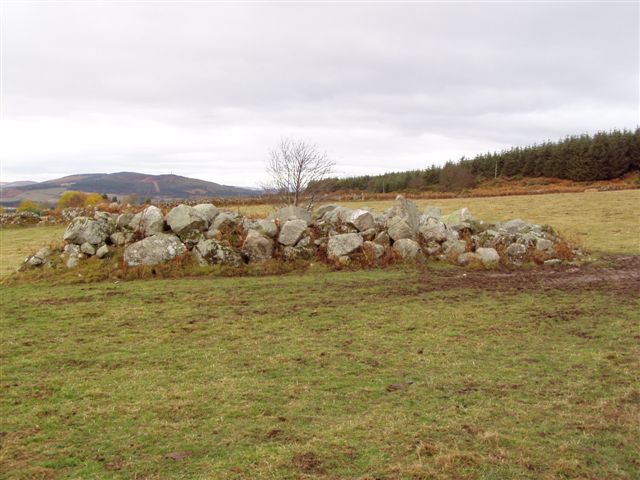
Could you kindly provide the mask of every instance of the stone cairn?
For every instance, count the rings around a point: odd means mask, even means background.
[[[52,266],[58,256],[67,268],[74,268],[84,259],[94,256],[103,259],[111,257],[117,249],[123,249],[123,260],[129,266],[155,265],[189,254],[202,266],[219,264],[234,266],[274,259],[283,261],[314,260],[346,265],[364,257],[371,265],[389,258],[417,262],[430,258],[462,265],[475,264],[486,266],[523,264],[534,257],[538,263],[555,264],[567,258],[566,243],[551,228],[514,220],[503,223],[488,223],[475,219],[465,208],[444,216],[439,208],[429,207],[420,213],[413,202],[399,196],[392,207],[382,214],[366,209],[351,209],[335,205],[324,205],[312,212],[291,205],[273,212],[267,219],[253,219],[219,209],[211,204],[177,205],[166,216],[158,207],[149,206],[140,212],[115,214],[98,211],[92,217],[80,216],[73,219],[64,232],[65,247],[60,252],[46,247],[26,259],[22,268]]]

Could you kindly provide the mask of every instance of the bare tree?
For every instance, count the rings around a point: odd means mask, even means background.
[[[270,180],[266,187],[279,193],[287,203],[298,206],[304,193],[311,194],[310,205],[313,201],[314,192],[308,191],[310,186],[315,184],[329,175],[334,167],[335,163],[329,159],[326,153],[320,151],[316,145],[305,141],[286,138],[282,138],[278,146],[272,150],[266,164],[266,168]]]

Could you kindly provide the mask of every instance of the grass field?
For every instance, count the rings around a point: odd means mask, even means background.
[[[430,276],[413,271],[382,271],[262,278],[149,281],[41,288],[26,285],[3,290],[2,415],[3,447],[0,462],[4,478],[520,478],[638,478],[640,438],[639,336],[640,304],[637,298],[597,292],[507,292],[460,289],[423,291]],[[171,454],[189,454],[179,461],[164,457]]]
[[[355,272],[316,271],[300,274],[256,278],[201,278],[79,284],[17,283],[1,285],[0,478],[13,479],[301,479],[640,479],[640,262],[622,256],[615,265],[572,267],[514,272],[470,271],[457,268],[394,268]],[[584,243],[598,251],[638,253],[637,191],[431,202],[449,210],[467,205],[480,218],[522,218],[537,221],[546,210],[545,222],[572,233],[586,232]],[[18,237],[34,247],[60,239],[61,227],[0,230],[2,270],[8,272],[30,251],[16,245]],[[606,231],[619,233],[612,241]]]

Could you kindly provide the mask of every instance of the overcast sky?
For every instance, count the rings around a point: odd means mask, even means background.
[[[491,150],[561,138],[569,134],[617,128],[635,128],[639,123],[639,3],[332,3],[238,3],[64,2],[38,3],[4,1],[2,16],[2,121],[0,143],[3,181],[50,179],[73,173],[132,171],[179,174],[232,185],[254,186],[264,179],[264,159],[282,135],[314,141],[334,159],[340,176],[419,168]]]

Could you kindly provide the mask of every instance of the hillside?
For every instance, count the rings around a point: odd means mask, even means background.
[[[151,175],[133,172],[99,173],[77,174],[43,182],[7,188],[3,187],[0,196],[0,203],[7,205],[15,204],[26,198],[40,202],[55,202],[62,192],[70,190],[89,192],[105,193],[109,196],[122,196],[136,194],[139,199],[150,198],[154,200],[187,199],[214,197],[247,196],[256,194],[253,190],[225,185],[176,175]]]

